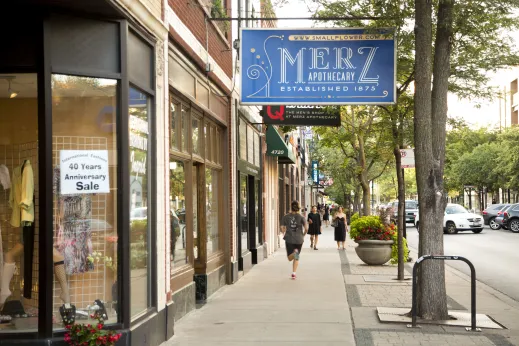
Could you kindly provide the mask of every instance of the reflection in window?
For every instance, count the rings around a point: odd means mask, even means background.
[[[192,126],[191,133],[192,139],[193,153],[196,154],[200,154],[199,145],[199,120],[193,117],[192,122]]]
[[[205,158],[208,160],[210,160],[210,150],[211,146],[210,137],[210,128],[208,124],[206,122],[204,125],[204,130],[205,148]]]
[[[257,240],[257,245],[261,245],[263,242],[263,238],[259,227],[260,223],[259,216],[260,218],[259,211],[259,203],[260,193],[259,184],[259,180],[254,180],[255,186],[254,185],[255,192],[254,194],[255,198],[255,225]]]
[[[214,252],[218,251],[221,247],[219,233],[219,198],[218,200],[219,193],[219,186],[220,182],[219,177],[219,171],[212,169],[206,169],[206,210],[207,214],[206,218],[207,226],[206,224],[207,234],[207,254],[209,255]]]
[[[182,151],[187,152],[188,150],[189,127],[189,107],[184,105],[182,105],[182,132],[181,136],[182,146]]]
[[[200,240],[198,236],[199,233],[198,230],[199,225],[198,220],[198,208],[199,204],[198,197],[198,174],[200,169],[198,165],[193,165],[192,176],[192,183],[193,181],[192,187],[193,209],[193,241],[194,239],[193,246],[194,253],[193,255],[195,260],[198,259],[200,246]]]
[[[148,178],[149,150],[149,120],[148,116],[149,100],[147,96],[134,88],[130,88],[129,111],[129,123],[130,131],[129,135],[130,151],[130,215],[135,215],[130,220],[130,239],[131,299],[130,304],[131,315],[135,316],[146,311],[151,302],[150,256],[149,229],[149,218],[150,214],[149,203],[149,182]]]
[[[57,330],[63,328],[60,318],[59,307],[64,303],[71,303],[78,309],[83,309],[97,301],[105,308],[108,323],[117,323],[118,294],[117,271],[118,262],[117,245],[117,146],[116,129],[117,81],[104,79],[59,75],[53,75],[51,80],[52,90],[52,153],[54,182],[53,186],[54,196],[53,200],[54,240],[53,258],[54,266],[54,316],[58,317],[54,326]],[[77,176],[94,173],[101,178],[95,181],[77,181],[67,185],[62,179],[67,172],[77,172]],[[92,154],[101,159],[97,163],[88,167],[82,166]],[[96,185],[105,184],[106,189],[95,192]],[[75,157],[62,164],[62,155]],[[147,136],[146,129],[143,136]]]
[[[240,216],[241,244],[241,249],[242,253],[247,252],[249,247],[248,244],[248,209],[247,211],[248,205],[248,181],[247,183],[248,176],[241,174],[240,177],[240,212],[241,218]]]
[[[182,161],[170,160],[170,206],[171,238],[170,251],[171,271],[174,271],[188,262],[186,247],[187,247],[186,221],[185,196],[185,167]]]

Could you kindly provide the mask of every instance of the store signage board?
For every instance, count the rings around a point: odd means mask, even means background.
[[[109,175],[108,154],[108,150],[60,150],[60,191],[62,195],[102,193],[109,193]]]
[[[307,29],[241,28],[240,66],[241,76],[241,104],[250,105],[337,105],[394,104],[396,100],[396,43],[393,29],[355,29],[333,28]]]
[[[283,126],[286,125],[313,126],[340,126],[341,120],[338,107],[327,107],[306,105],[307,106],[263,106],[261,113],[265,124],[274,124]]]
[[[404,168],[415,168],[415,162],[414,149],[402,149],[400,150],[401,154],[401,167]]]

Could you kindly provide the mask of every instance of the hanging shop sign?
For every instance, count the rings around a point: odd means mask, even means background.
[[[340,28],[302,29],[250,28],[241,28],[241,62],[241,103],[252,105],[296,105],[393,104],[396,100],[396,43],[393,29],[346,29]]]
[[[307,106],[263,106],[261,113],[263,118],[264,123],[268,124],[287,125],[324,126],[340,126],[341,121],[338,107],[328,107],[305,105]]]
[[[312,178],[313,182],[317,185],[319,182],[319,175],[318,162],[317,160],[313,160],[312,163]]]
[[[108,154],[108,150],[60,150],[60,186],[62,195],[100,193],[109,193],[109,175]]]
[[[415,162],[414,149],[402,149],[400,150],[401,156],[401,167],[404,168],[415,168]]]

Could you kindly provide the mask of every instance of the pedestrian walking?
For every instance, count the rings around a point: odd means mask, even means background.
[[[339,206],[337,213],[333,216],[332,222],[336,222],[334,233],[334,238],[337,243],[337,248],[338,250],[342,249],[343,250],[345,249],[344,244],[345,246],[346,232],[346,215],[344,214],[342,206]]]
[[[308,222],[309,224],[308,231],[309,236],[310,234],[311,246],[309,246],[315,250],[318,250],[317,246],[318,240],[319,235],[321,234],[322,226],[322,225],[319,214],[317,212],[317,207],[313,205],[311,211],[308,215]]]
[[[300,208],[298,200],[291,203],[291,212],[282,218],[281,227],[282,233],[283,231],[288,260],[292,262],[293,271],[291,277],[294,281],[296,278],[296,273],[298,266],[303,243],[304,243],[304,238],[308,231],[308,225],[304,217],[299,212]]]
[[[323,220],[325,225],[328,226],[329,226],[329,217],[330,209],[328,205],[326,205],[324,209],[324,213]]]

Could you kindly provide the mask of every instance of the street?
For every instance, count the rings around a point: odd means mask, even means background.
[[[457,255],[465,257],[474,264],[477,280],[481,281],[514,299],[519,302],[519,275],[517,275],[517,266],[519,258],[517,251],[519,250],[519,235],[503,229],[495,231],[491,230],[487,225],[481,234],[475,234],[471,232],[462,232],[452,235],[444,235],[444,251],[445,255]],[[409,246],[417,250],[418,246],[418,233],[412,225],[408,224],[407,233]],[[470,268],[464,262],[458,261],[448,261],[447,264],[469,275],[470,275]],[[416,257],[416,253],[412,253],[412,258]]]

